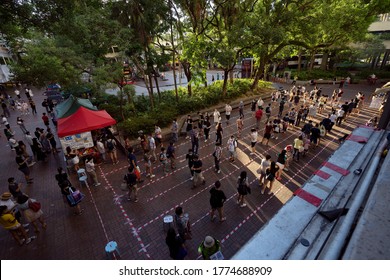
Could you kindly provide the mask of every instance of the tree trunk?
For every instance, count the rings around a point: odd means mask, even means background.
[[[192,88],[191,83],[192,75],[191,68],[190,70],[191,64],[189,62],[185,61],[181,62],[181,63],[183,67],[184,73],[187,79],[187,85],[188,95],[191,96],[192,96]]]
[[[153,76],[153,77],[155,81],[157,91],[159,100],[160,103],[161,101],[161,95],[159,87],[157,75],[156,74],[158,73],[154,73]]]
[[[315,52],[313,49],[311,52],[310,65],[309,71],[310,69],[310,71],[314,69],[315,56]]]
[[[329,56],[329,51],[327,50],[325,50],[323,54],[322,61],[321,60],[321,65],[320,69],[325,70],[327,69],[328,60]]]
[[[118,87],[120,88],[120,114],[122,118],[123,121],[125,121],[125,119],[123,111],[123,90],[122,86]]]
[[[229,70],[225,70],[224,68],[224,79],[223,84],[222,95],[225,99],[226,96],[227,90],[227,85]]]
[[[302,52],[303,51],[299,50],[298,57],[298,69],[297,67],[298,74],[301,70],[302,56]]]
[[[251,90],[254,90],[258,85],[258,83],[261,77],[264,73],[265,67],[265,61],[267,61],[267,58],[263,56],[263,57],[260,58],[260,64],[256,72],[256,75],[254,76],[254,80],[251,87]]]
[[[151,109],[154,109],[154,98],[153,87],[153,83],[152,78],[150,73],[147,77],[148,77],[149,87],[148,92],[149,90],[149,97],[151,105]]]

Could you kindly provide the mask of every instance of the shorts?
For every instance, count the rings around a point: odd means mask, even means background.
[[[30,169],[27,167],[23,168],[19,168],[19,169],[25,176],[29,176],[30,174]]]
[[[281,172],[283,170],[285,165],[281,163],[277,162],[276,161],[276,165],[278,165]]]
[[[230,119],[230,115],[226,115],[226,119],[229,120]]]
[[[252,148],[255,147],[255,146],[257,142],[251,142],[251,146]]]
[[[316,144],[317,144],[318,140],[318,138],[312,138],[314,137],[310,138],[310,142]]]
[[[270,133],[265,133],[264,136],[264,138],[269,139],[270,139],[271,135]]]

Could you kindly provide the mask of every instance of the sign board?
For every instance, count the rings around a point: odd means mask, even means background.
[[[64,138],[60,138],[60,140],[63,150],[65,151],[68,146],[72,149],[89,148],[94,146],[91,132],[85,132],[83,133],[78,134],[62,137]]]

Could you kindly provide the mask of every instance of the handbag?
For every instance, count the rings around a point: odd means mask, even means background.
[[[274,176],[272,173],[270,173],[266,175],[266,179],[270,181],[274,180],[275,177]]]
[[[41,209],[41,204],[39,202],[30,200],[29,199],[28,204],[29,207],[32,211],[37,212]]]
[[[67,195],[67,199],[70,205],[73,206],[77,205],[78,203],[82,201],[85,196],[86,195],[82,194],[79,190],[73,191],[70,187],[69,190],[70,194]]]

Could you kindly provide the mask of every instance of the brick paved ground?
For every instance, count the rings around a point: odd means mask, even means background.
[[[247,107],[245,113],[245,130],[239,142],[238,159],[233,165],[224,159],[221,165],[221,174],[214,173],[212,154],[215,133],[212,133],[212,141],[200,143],[200,155],[203,161],[207,184],[192,190],[185,154],[190,147],[190,142],[181,137],[176,152],[179,157],[175,171],[163,176],[161,166],[157,165],[154,170],[156,176],[153,180],[145,179],[139,193],[140,199],[138,203],[128,202],[119,187],[127,166],[126,157],[120,153],[120,165],[104,164],[98,167],[98,173],[102,186],[80,189],[87,195],[81,206],[86,210],[81,216],[74,216],[69,208],[64,202],[54,177],[57,167],[64,165],[62,152],[55,156],[50,155],[48,163],[37,163],[32,169],[33,185],[29,187],[23,186],[23,191],[42,202],[43,208],[48,226],[47,230],[39,232],[37,239],[27,246],[18,246],[7,231],[1,229],[0,238],[0,259],[45,259],[49,260],[84,259],[95,260],[106,259],[104,248],[107,242],[111,240],[117,241],[123,259],[169,259],[168,249],[165,243],[165,234],[163,230],[163,217],[168,214],[173,214],[176,206],[181,205],[190,215],[193,232],[193,239],[186,242],[189,253],[187,259],[198,259],[197,247],[204,237],[210,234],[221,240],[225,257],[229,258],[282,207],[296,189],[300,187],[338,146],[334,140],[351,131],[358,125],[364,123],[376,112],[366,107],[359,116],[352,116],[341,127],[337,127],[325,139],[315,151],[310,151],[309,155],[298,164],[294,163],[283,176],[281,182],[276,182],[274,195],[261,195],[256,181],[258,165],[263,154],[270,153],[274,160],[278,152],[293,141],[298,130],[293,128],[277,140],[271,139],[269,146],[257,145],[258,156],[253,162],[248,158],[250,142],[249,137],[249,130],[255,122]],[[19,182],[24,182],[22,175],[17,169],[14,151],[10,151],[3,133],[0,142],[0,150],[2,154],[0,161],[0,179],[2,192],[7,191],[7,177],[14,176]],[[209,190],[217,178],[221,181],[223,189],[228,199],[225,205],[226,223],[210,222],[209,211]],[[242,170],[247,170],[252,188],[252,194],[248,196],[248,207],[240,208],[236,203],[236,178]],[[37,126],[44,127],[41,116],[44,110],[40,105],[44,97],[36,89],[34,98],[38,109],[38,116],[24,116],[27,128],[33,133]],[[375,88],[359,85],[350,85],[345,91],[345,98],[351,98],[359,90],[368,96]],[[238,111],[233,111],[231,124],[227,127],[224,122],[224,142],[225,146],[228,137],[235,132],[235,121],[238,115]],[[17,112],[13,112],[9,121],[15,131],[18,141],[23,136],[16,123]],[[333,89],[333,85],[323,85],[323,91],[330,94]],[[277,112],[276,104],[273,105],[273,114]],[[77,185],[76,177],[73,173],[72,180]],[[263,134],[264,123],[259,134]],[[141,160],[141,155],[137,153],[137,159]]]

